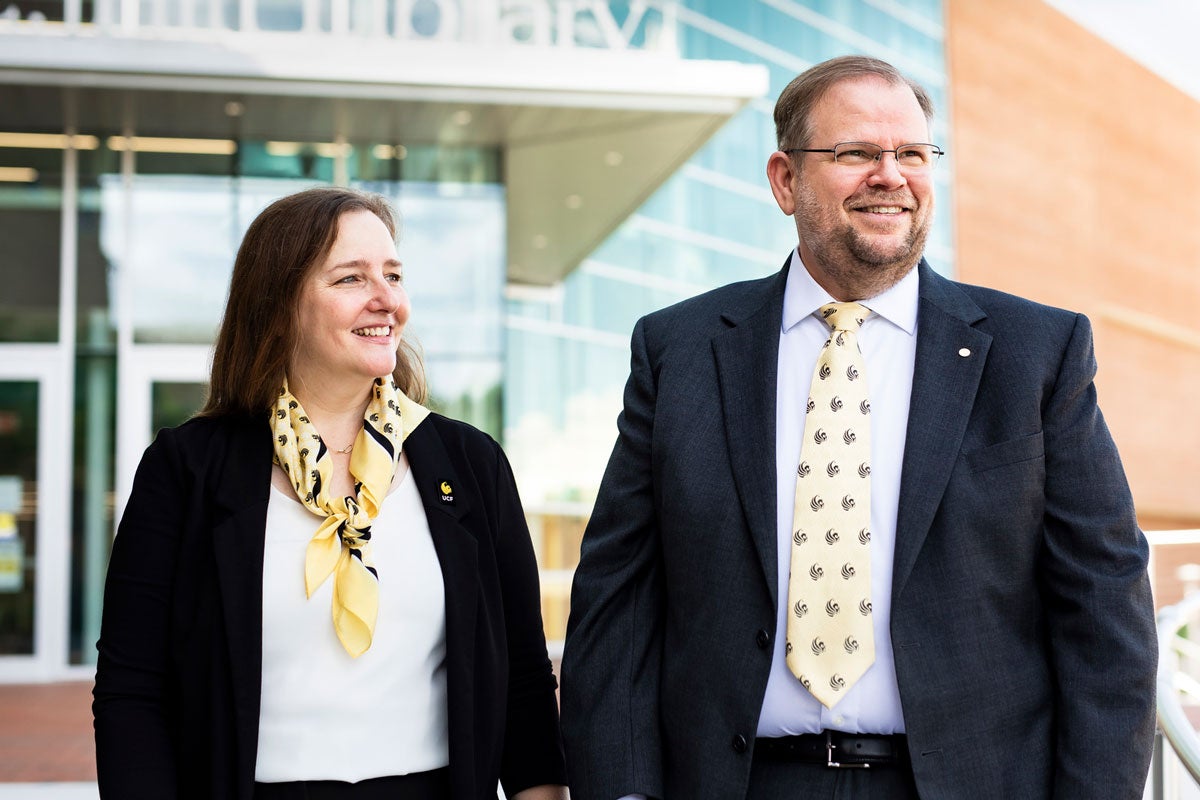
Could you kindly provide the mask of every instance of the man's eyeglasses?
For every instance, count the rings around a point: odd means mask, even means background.
[[[816,149],[794,148],[783,151],[789,154],[797,152],[814,153],[832,153],[834,162],[842,166],[861,167],[880,162],[884,153],[893,153],[899,168],[903,170],[918,171],[931,169],[945,151],[936,145],[927,143],[913,143],[900,145],[894,149],[885,149],[876,144],[865,142],[843,142],[835,144],[832,148]]]

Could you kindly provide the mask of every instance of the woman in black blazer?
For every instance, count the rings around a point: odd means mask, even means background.
[[[553,676],[542,631],[536,563],[511,470],[497,443],[476,429],[424,410],[421,362],[400,336],[409,311],[394,247],[395,221],[382,197],[324,187],[286,197],[269,206],[250,226],[237,255],[226,313],[216,346],[208,404],[198,417],[160,433],[143,457],[114,544],[106,586],[94,701],[99,786],[102,798],[282,800],[286,798],[495,798],[498,781],[512,800],[562,800],[565,780]]]

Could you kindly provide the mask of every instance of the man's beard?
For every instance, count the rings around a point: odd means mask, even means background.
[[[911,211],[912,223],[903,241],[896,245],[883,243],[872,237],[864,235],[853,226],[843,222],[819,203],[811,193],[800,190],[797,194],[796,216],[806,248],[819,263],[808,266],[822,272],[848,295],[842,299],[866,299],[882,293],[901,280],[920,260],[929,231],[930,216],[919,219]],[[915,208],[915,200],[907,196],[899,203],[896,197],[881,196],[870,203],[880,205],[902,205],[907,208]]]

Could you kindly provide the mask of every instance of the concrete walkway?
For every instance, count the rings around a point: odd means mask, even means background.
[[[28,685],[0,685],[0,800],[97,800],[91,708],[91,681]]]

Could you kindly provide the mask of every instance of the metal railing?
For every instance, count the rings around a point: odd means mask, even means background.
[[[1163,608],[1158,614],[1159,664],[1157,679],[1157,713],[1164,744],[1156,753],[1152,770],[1153,800],[1173,800],[1181,796],[1185,776],[1180,774],[1181,769],[1190,777],[1187,786],[1200,787],[1200,738],[1185,711],[1183,697],[1192,697],[1200,704],[1200,682],[1194,676],[1200,673],[1200,644],[1188,637],[1190,623],[1200,622],[1200,592],[1192,592],[1177,604]]]

